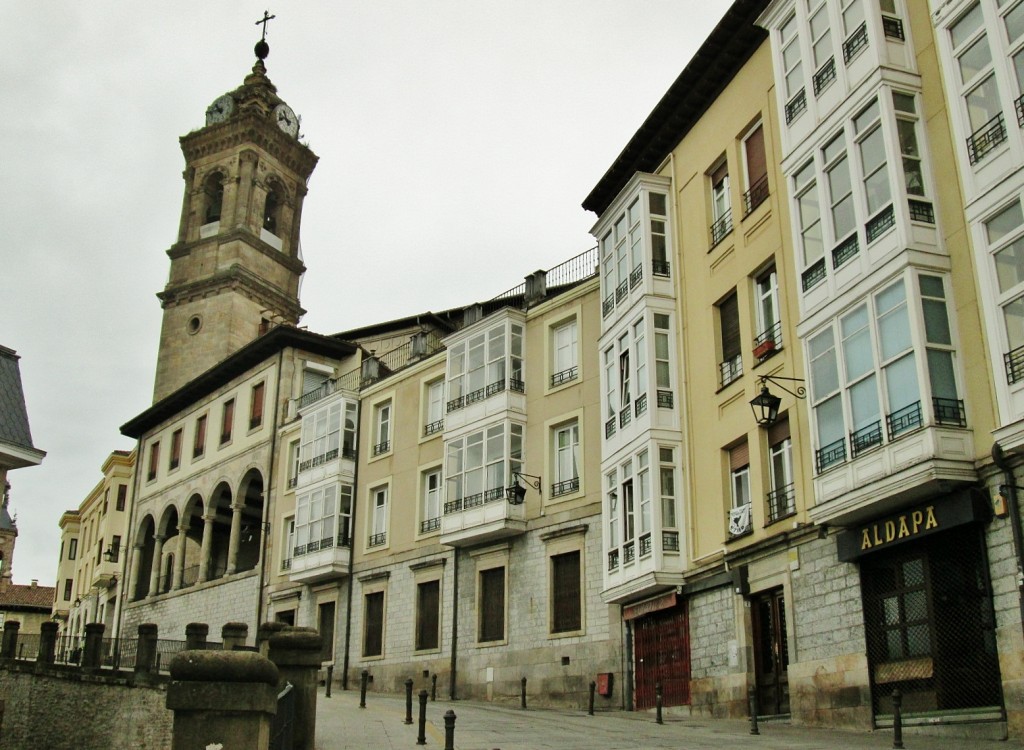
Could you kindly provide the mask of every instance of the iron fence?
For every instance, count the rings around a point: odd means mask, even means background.
[[[295,692],[293,686],[289,681],[278,695],[277,700],[277,711],[272,720],[271,725],[269,750],[290,750],[293,745],[295,706]]]

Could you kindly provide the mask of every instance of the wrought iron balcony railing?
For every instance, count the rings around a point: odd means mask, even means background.
[[[1024,379],[1024,346],[1020,346],[1003,355],[1007,382],[1011,385]]]
[[[825,259],[821,258],[804,270],[801,277],[802,285],[802,290],[805,292],[812,288],[822,281],[826,278],[826,270]]]
[[[819,474],[831,466],[845,462],[847,457],[846,450],[846,443],[844,437],[840,439],[820,448],[816,450],[815,455],[816,470]]]
[[[643,267],[641,263],[634,268],[630,274],[629,281],[629,285],[631,289],[635,287],[641,283],[643,276]]]
[[[868,221],[865,227],[867,244],[870,244],[889,229],[895,225],[895,217],[892,203],[880,211]]]
[[[387,535],[386,531],[369,535],[368,543],[367,547],[375,547],[384,545],[386,543]]]
[[[908,207],[911,220],[924,223],[935,224],[934,211],[933,205],[929,202],[913,199],[908,199]]]
[[[679,541],[679,534],[675,531],[662,531],[662,549],[666,552],[680,552]]]
[[[441,521],[440,517],[436,517],[421,521],[420,526],[420,533],[427,533],[439,529]]]
[[[669,261],[656,259],[652,261],[652,274],[656,276],[661,276],[666,277],[670,276],[670,265]]]
[[[616,429],[616,417],[613,416],[605,422],[605,435],[606,439],[611,437],[615,433]]]
[[[724,387],[733,382],[741,376],[743,372],[742,355],[736,355],[719,363],[719,383],[720,387]]]
[[[444,419],[441,419],[425,424],[423,436],[429,436],[443,431],[444,425]]]
[[[833,269],[837,269],[851,259],[856,256],[859,251],[859,242],[857,234],[853,233],[832,250],[832,265]]]
[[[933,397],[933,407],[936,424],[948,426],[966,427],[967,423],[965,409],[963,400]]]
[[[660,389],[657,392],[657,404],[658,408],[673,408],[674,402],[673,391]]]
[[[790,99],[785,106],[785,118],[788,125],[807,109],[807,103],[805,89],[801,88],[799,92]]]
[[[578,377],[578,366],[575,365],[556,373],[551,376],[551,387],[555,387],[574,380]]]
[[[754,355],[759,361],[763,361],[769,358],[778,352],[782,347],[782,330],[781,321],[778,321],[756,336],[754,340],[754,346],[753,351]]]
[[[830,84],[836,80],[836,74],[835,59],[833,55],[812,75],[812,84],[815,97],[827,88]]]
[[[899,409],[887,415],[886,420],[888,439],[891,440],[902,434],[923,426],[923,418],[921,406],[921,402],[917,401]]]
[[[868,38],[866,22],[862,22],[860,26],[843,42],[843,47],[844,63],[848,63],[864,49],[868,46]]]
[[[901,41],[905,40],[904,28],[902,20],[898,18],[883,15],[882,20],[883,32],[886,37]]]
[[[855,458],[862,453],[872,448],[882,444],[883,438],[881,419],[877,421],[850,433],[851,457]]]
[[[750,186],[750,187],[743,195],[744,218],[750,214],[770,196],[767,174],[766,174]]]
[[[727,210],[724,214],[715,221],[710,227],[711,243],[712,248],[718,245],[733,229],[731,210]]]
[[[579,491],[579,478],[575,477],[567,480],[556,482],[551,485],[551,496],[554,497]]]
[[[773,523],[783,518],[795,514],[795,490],[793,482],[781,487],[772,490],[767,493],[768,519],[768,523]]]
[[[979,128],[967,138],[967,145],[969,160],[972,165],[976,164],[988,155],[997,146],[1006,140],[1007,134],[1003,115],[1001,112]]]
[[[638,417],[647,411],[647,395],[645,392],[635,399],[634,406],[635,416]]]

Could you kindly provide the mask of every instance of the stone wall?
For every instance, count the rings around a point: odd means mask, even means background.
[[[799,569],[792,573],[793,601],[789,673],[790,704],[793,723],[844,728],[870,729],[872,725],[869,680],[859,572],[855,564],[838,562],[835,538],[810,540],[799,547]]]
[[[457,697],[518,704],[522,677],[527,677],[528,700],[532,704],[586,708],[589,698],[589,684],[600,671],[613,673],[613,696],[597,698],[596,708],[621,708],[622,660],[619,610],[601,602],[602,556],[599,518],[589,517],[542,528],[511,540],[508,546],[506,639],[498,644],[477,645],[477,564],[470,551],[458,551],[458,592]],[[414,678],[414,689],[429,688],[429,676],[436,673],[438,697],[448,697],[452,647],[452,602],[455,580],[454,550],[445,553],[411,559],[379,569],[361,571],[356,577],[352,608],[349,685],[358,687],[360,670],[367,669],[372,677],[371,690],[403,692],[405,679]],[[573,531],[582,542],[584,628],[579,633],[556,635],[549,633],[549,555],[559,531]],[[442,558],[440,648],[430,652],[414,651],[417,570]],[[383,584],[386,591],[384,656],[380,658],[363,658],[362,653],[364,591]]]
[[[251,639],[257,630],[256,615],[258,576],[257,571],[248,571],[228,577],[165,594],[142,601],[130,603],[124,608],[121,634],[131,638],[137,631],[137,625],[144,623],[156,623],[159,628],[160,637],[165,639],[184,640],[185,626],[191,622],[223,623],[230,622],[242,622],[248,624]],[[219,640],[219,633],[211,629],[210,640]]]
[[[689,599],[690,650],[691,662],[691,711],[696,714],[720,717],[742,717],[747,714],[746,681],[746,651],[737,639],[737,598],[730,587],[723,587],[696,594]]]
[[[1024,639],[1022,635],[1020,593],[1017,587],[1018,564],[1013,548],[1011,522],[1009,518],[1001,519],[995,518],[986,528],[985,536],[992,589],[1000,673],[1007,716],[1007,728],[1010,736],[1024,736]]]
[[[50,667],[37,674],[35,663],[0,665],[0,699],[4,703],[0,728],[0,741],[4,750],[35,750],[39,748],[101,748],[105,750],[165,750],[171,746],[173,713],[165,707],[166,687],[160,679],[147,686],[132,684],[127,676],[85,675],[75,668]]]

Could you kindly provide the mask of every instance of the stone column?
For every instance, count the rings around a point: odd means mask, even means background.
[[[85,624],[85,638],[84,651],[82,659],[82,667],[85,669],[98,669],[102,661],[102,644],[105,627],[104,623],[96,623],[94,622]]]
[[[129,585],[128,591],[130,600],[134,600],[137,598],[136,593],[138,590],[141,565],[141,560],[144,548],[144,544],[138,541],[133,547]]]
[[[17,643],[21,622],[16,620],[5,620],[2,641],[0,645],[0,657],[7,659],[14,659],[17,655]]]
[[[39,651],[37,657],[37,663],[46,664],[53,664],[55,659],[56,642],[58,626],[57,622],[51,621],[46,621],[40,624],[40,632]]]
[[[177,549],[173,574],[172,589],[175,590],[182,588],[186,551],[186,546],[188,525],[178,525],[178,532]]]
[[[160,535],[154,535],[154,549],[152,559],[152,564],[150,574],[150,584],[148,596],[153,597],[159,593],[159,582],[163,559],[163,549],[162,551],[164,537]]]
[[[173,658],[170,667],[172,681],[168,688],[166,706],[174,712],[172,750],[194,750],[198,748],[216,747],[220,750],[265,750],[269,745],[272,717],[277,711],[277,695],[278,671],[268,659],[254,652],[236,651],[182,651]]]
[[[279,687],[283,688],[285,682],[291,682],[295,691],[294,741],[293,750],[314,750],[317,691],[317,677],[321,664],[322,639],[319,633],[311,628],[288,628],[270,637],[268,656],[277,667],[280,675]]]
[[[186,650],[205,650],[207,646],[207,640],[209,629],[208,623],[197,623],[193,622],[186,625],[185,633],[186,635]]]
[[[233,650],[239,647],[244,647],[247,639],[248,629],[247,624],[238,622],[230,622],[224,624],[222,628],[222,646],[223,650]]]
[[[158,629],[157,624],[151,623],[138,624],[137,632],[138,638],[137,644],[136,661],[134,669],[135,673],[150,673],[155,671],[157,651]]]
[[[234,503],[231,505],[232,513],[230,532],[227,569],[227,574],[234,574],[237,570],[237,564],[238,550],[240,539],[241,524],[243,504]]]
[[[203,515],[204,526],[201,547],[199,578],[199,582],[209,581],[210,556],[212,548],[213,534],[213,525],[216,515],[208,514]]]

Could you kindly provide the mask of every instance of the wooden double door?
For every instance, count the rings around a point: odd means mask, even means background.
[[[669,609],[644,616],[634,621],[635,686],[634,705],[638,711],[656,706],[656,683],[661,682],[663,706],[687,705],[690,701],[690,681],[691,677],[687,605],[683,603]]]
[[[786,634],[786,609],[782,587],[753,596],[751,603],[758,713],[764,715],[789,714],[788,653]]]

